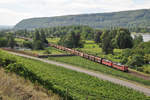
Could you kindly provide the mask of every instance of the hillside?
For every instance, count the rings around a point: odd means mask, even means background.
[[[48,90],[43,88],[43,87],[37,84],[33,85],[34,84],[30,82],[32,81],[27,80],[22,77],[20,77],[14,73],[8,72],[2,68],[0,68],[0,74],[1,72],[0,81],[0,100],[36,100],[34,99],[39,100],[62,100],[62,98],[56,94],[52,93],[53,92],[48,92]]]
[[[6,29],[10,29],[14,27],[12,26],[0,25],[0,30]]]
[[[77,25],[87,25],[94,28],[109,28],[113,26],[128,27],[136,27],[134,26],[143,27],[150,27],[150,9],[145,9],[141,10],[125,11],[120,12],[106,13],[89,14],[75,15],[64,16],[50,17],[37,18],[25,19],[18,23],[14,28],[17,29],[29,29],[38,28],[49,27],[60,26]]]

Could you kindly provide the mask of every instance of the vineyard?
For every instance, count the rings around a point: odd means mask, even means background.
[[[28,59],[21,57],[15,56],[1,50],[0,51],[0,65],[2,66],[9,71],[11,71],[16,73],[19,75],[31,80],[33,82],[37,82],[44,86],[46,88],[53,91],[58,94],[64,97],[67,95],[68,99],[79,100],[85,100],[85,98],[88,98],[88,100],[150,100],[150,97],[146,97],[145,95],[141,93],[125,87],[111,83],[107,81],[100,80],[97,78],[81,73],[73,71],[53,65],[34,60]]]

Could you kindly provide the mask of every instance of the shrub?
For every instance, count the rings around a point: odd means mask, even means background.
[[[128,56],[128,60],[127,64],[134,67],[138,67],[143,65],[144,63],[144,57],[141,55],[136,54],[138,55],[133,55],[129,57]]]
[[[143,67],[137,67],[137,71],[143,72],[144,71]]]

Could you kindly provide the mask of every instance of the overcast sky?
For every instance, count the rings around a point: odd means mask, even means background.
[[[48,17],[52,16],[69,15],[76,14],[93,13],[112,12],[116,11],[120,11],[129,10],[150,8],[150,0],[0,0],[0,25],[14,25],[23,19],[34,17]]]

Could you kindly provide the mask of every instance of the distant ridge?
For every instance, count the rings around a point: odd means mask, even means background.
[[[4,25],[0,25],[0,30],[7,29],[12,29],[14,27],[12,26]]]
[[[51,17],[47,17],[35,18],[25,19],[21,21],[17,24],[15,25],[14,29],[26,29],[41,28],[50,27],[61,26],[78,25],[87,25],[94,28],[102,28],[119,27],[150,27],[150,9],[143,9],[141,10],[123,11],[118,12],[106,13],[101,13],[89,14],[73,15],[63,16]]]

